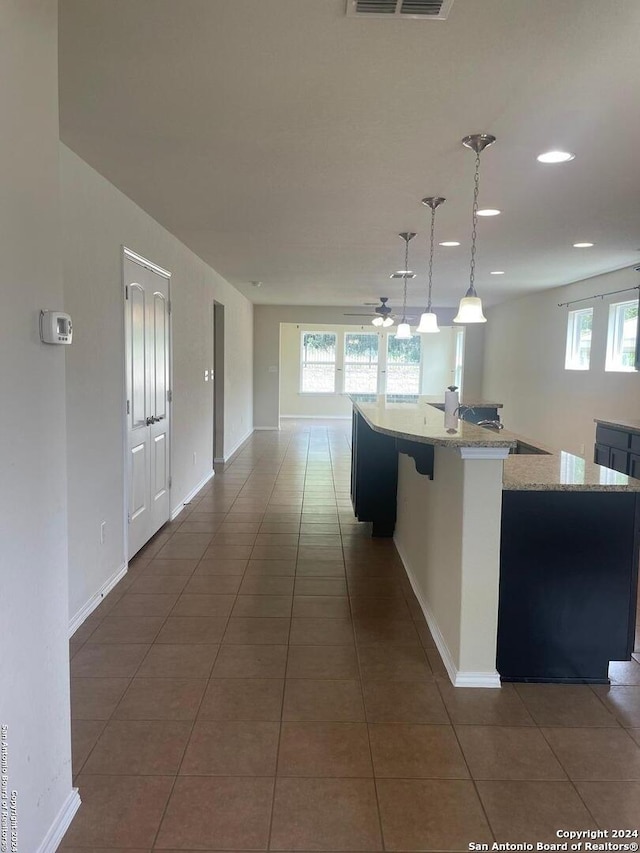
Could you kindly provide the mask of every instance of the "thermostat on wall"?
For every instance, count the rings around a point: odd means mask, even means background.
[[[43,343],[52,344],[71,344],[72,340],[72,324],[70,315],[62,312],[44,310],[40,312],[40,338]]]

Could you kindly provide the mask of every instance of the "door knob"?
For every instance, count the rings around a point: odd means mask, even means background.
[[[152,417],[147,417],[146,420],[146,425],[149,426],[153,424],[154,422],[154,418]]]

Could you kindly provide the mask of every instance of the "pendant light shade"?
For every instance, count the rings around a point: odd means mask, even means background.
[[[421,334],[440,333],[436,315],[432,310],[432,291],[433,269],[434,242],[435,222],[435,211],[446,199],[442,197],[427,197],[422,199],[422,203],[426,206],[430,207],[431,211],[430,252],[428,278],[428,300],[426,309],[421,315],[419,324],[416,331]]]
[[[402,278],[404,283],[403,294],[403,311],[402,320],[398,325],[397,332],[395,338],[402,340],[411,339],[412,337],[410,326],[406,319],[407,284],[407,280],[415,277],[415,274],[408,268],[408,262],[409,242],[416,236],[416,232],[403,232],[398,235],[405,241],[405,247],[404,268],[391,276],[392,279]]]
[[[483,314],[482,304],[481,300],[476,293],[475,288],[470,287],[467,291],[465,295],[460,301],[457,315],[454,317],[453,322],[458,323],[483,323],[487,322],[486,318]]]
[[[438,326],[437,316],[434,312],[426,311],[421,315],[419,324],[415,332],[422,334],[437,333],[441,332]]]
[[[483,323],[487,321],[483,313],[481,300],[478,296],[475,287],[476,244],[478,208],[479,180],[480,154],[484,149],[495,142],[495,136],[488,134],[473,134],[463,138],[462,144],[476,153],[472,223],[471,259],[470,264],[470,283],[464,297],[460,300],[458,313],[453,320],[454,323]]]

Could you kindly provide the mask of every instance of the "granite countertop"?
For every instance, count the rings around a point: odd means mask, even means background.
[[[407,403],[428,404],[437,407],[444,407],[444,395],[420,395],[398,394],[383,395],[369,394],[352,394],[345,394],[355,403],[360,403],[377,402],[383,398],[388,403]],[[470,408],[502,408],[504,403],[464,398],[460,400],[460,406]]]
[[[613,420],[596,418],[594,423],[615,429],[619,429],[633,433],[640,434],[640,420],[636,420],[632,419],[628,420]]]
[[[433,401],[440,402],[440,398],[419,397],[412,402],[397,402],[384,396],[371,397],[372,402],[353,401],[356,408],[374,430],[394,437],[416,442],[449,447],[509,447],[514,449],[523,444],[538,449],[538,453],[512,453],[504,460],[503,489],[509,491],[585,491],[640,492],[640,481],[565,451],[557,451],[527,437],[504,430],[496,431],[460,420],[456,432],[448,432],[444,426],[444,416],[441,410],[435,407]],[[463,405],[498,407],[502,404],[479,401]],[[640,433],[640,421],[636,426]],[[617,425],[604,420],[606,424]]]
[[[353,395],[353,404],[372,429],[378,432],[410,441],[434,445],[454,447],[515,447],[517,439],[505,431],[495,432],[466,421],[458,420],[458,428],[454,431],[450,431],[445,428],[444,413],[433,405],[433,400],[440,402],[441,398],[419,397],[413,402],[392,402],[384,395],[374,397],[372,402],[361,402]],[[490,406],[497,404],[475,402],[477,406],[483,405]]]
[[[563,451],[542,455],[511,455],[504,461],[503,478],[503,489],[510,491],[515,490],[538,491],[629,491],[640,492],[640,480],[634,479],[626,475],[586,460],[579,456]]]

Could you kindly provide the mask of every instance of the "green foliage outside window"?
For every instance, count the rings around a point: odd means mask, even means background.
[[[415,335],[410,339],[402,339],[398,340],[395,336],[390,336],[388,342],[388,357],[390,362],[419,365],[420,359],[421,339],[419,335]]]

